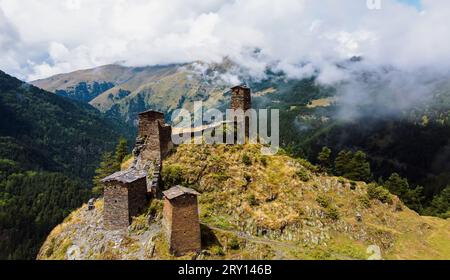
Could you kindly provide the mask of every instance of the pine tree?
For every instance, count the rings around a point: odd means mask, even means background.
[[[327,146],[323,147],[321,152],[319,153],[317,158],[320,164],[323,168],[327,169],[329,168],[331,164],[330,160],[331,152],[331,148],[330,150]]]
[[[398,196],[402,196],[406,194],[408,189],[409,189],[409,184],[407,180],[407,179],[402,178],[399,174],[395,173],[393,173],[384,184],[388,189],[390,192]]]
[[[348,170],[347,171],[347,177],[350,179],[357,181],[364,181],[368,182],[370,181],[372,176],[369,162],[367,161],[367,157],[365,153],[361,151],[357,151],[352,157],[351,161],[350,161]]]
[[[93,181],[93,193],[98,196],[103,194],[103,185],[101,181],[104,178],[120,170],[123,159],[127,156],[127,142],[125,138],[121,137],[115,149],[115,153],[107,152],[103,154],[100,166],[96,169],[95,174]]]
[[[335,173],[340,176],[344,176],[348,169],[348,165],[352,157],[352,153],[349,151],[344,150],[340,152],[339,153],[335,160]]]
[[[120,169],[121,164],[128,153],[127,150],[127,141],[125,138],[121,137],[119,140],[119,142],[116,148],[115,154],[115,158],[117,166],[117,169]]]
[[[107,152],[103,154],[102,159],[100,165],[95,171],[95,175],[93,181],[93,193],[98,196],[99,196],[103,194],[103,184],[101,180],[119,170],[118,167],[116,158],[111,152]]]
[[[353,153],[350,151],[341,151],[338,155],[335,160],[335,171],[337,175],[345,177],[352,180],[359,181],[364,181],[369,182],[372,177],[370,166],[370,164],[367,160],[365,152],[360,151]]]
[[[398,173],[393,173],[385,183],[385,187],[392,193],[396,195],[410,208],[420,213],[423,209],[422,204],[423,198],[424,200],[423,193],[423,187],[419,186],[412,188],[409,184],[407,179],[401,177]]]
[[[425,213],[428,215],[440,216],[442,218],[446,219],[450,218],[450,186],[447,186],[440,194],[435,196],[432,201],[430,207],[428,207]]]

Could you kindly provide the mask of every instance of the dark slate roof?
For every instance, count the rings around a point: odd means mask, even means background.
[[[145,111],[138,114],[140,115],[149,114],[149,113],[161,115],[165,116],[163,115],[165,114],[159,111],[151,110],[147,110],[149,111]]]
[[[131,183],[143,178],[147,177],[147,171],[143,170],[138,170],[134,168],[130,168],[130,169],[124,171],[120,171],[113,174],[101,180],[101,182],[106,183],[112,182],[127,183]]]
[[[243,85],[239,85],[232,87],[230,88],[232,89],[241,88],[245,89],[249,89],[249,87],[245,84],[241,84]]]
[[[179,186],[172,187],[172,188],[168,190],[163,192],[164,196],[168,199],[171,200],[178,197],[186,194],[199,195],[199,193],[192,189],[181,186],[177,185]]]

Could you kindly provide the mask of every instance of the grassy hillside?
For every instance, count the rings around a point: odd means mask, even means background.
[[[430,81],[430,92],[422,93],[427,97],[414,106],[406,107],[402,110],[394,107],[403,103],[398,100],[389,101],[389,94],[403,96],[400,87],[393,92],[382,80],[378,80],[375,73],[361,73],[361,81],[371,93],[361,104],[345,105],[338,85],[334,87],[319,85],[314,77],[300,80],[289,79],[282,73],[267,70],[265,79],[255,80],[241,75],[240,80],[247,82],[252,88],[252,102],[254,108],[273,108],[280,109],[280,140],[283,147],[293,155],[307,158],[316,163],[317,155],[324,146],[331,147],[333,159],[342,150],[363,150],[370,160],[374,179],[386,180],[395,172],[407,178],[413,187],[419,185],[424,187],[422,206],[423,213],[442,214],[448,211],[443,207],[438,211],[426,211],[435,199],[449,199],[442,190],[450,187],[449,163],[450,159],[449,125],[450,115],[450,83],[445,80]],[[226,60],[218,65],[208,65],[200,63],[133,68],[112,65],[60,75],[36,82],[39,86],[53,91],[64,90],[71,92],[74,87],[80,89],[79,96],[97,95],[90,103],[95,107],[110,116],[124,120],[130,124],[135,124],[137,112],[153,109],[165,112],[168,119],[175,109],[182,108],[190,109],[194,101],[204,101],[205,106],[222,109],[227,109],[230,96],[224,83],[220,78],[221,74],[239,73],[232,62]],[[112,83],[113,87],[97,94],[91,91],[105,83]],[[349,109],[356,116],[349,119],[342,119]]]
[[[113,148],[121,134],[131,135],[130,129],[116,120],[106,118],[89,105],[67,99],[39,89],[16,79],[0,71],[0,245],[0,259],[30,259],[34,258],[41,243],[50,230],[74,209],[80,206],[89,196],[91,178],[103,152]]]
[[[199,200],[202,231],[203,253],[197,258],[206,259],[367,259],[373,254],[367,247],[374,245],[381,249],[381,256],[385,259],[450,259],[450,222],[439,218],[423,217],[408,209],[396,198],[378,187],[331,176],[322,173],[306,161],[292,158],[282,153],[272,157],[260,155],[260,146],[194,145],[182,145],[163,164],[163,179],[166,186],[181,184],[194,188],[200,192]],[[86,211],[86,206],[74,212],[49,235],[39,254],[38,259],[173,259],[168,253],[168,247],[161,230],[161,203],[153,200],[145,214],[135,218],[133,223],[126,232],[108,232],[103,229],[102,220],[103,201],[99,200],[95,211]],[[361,221],[356,217],[359,212]]]

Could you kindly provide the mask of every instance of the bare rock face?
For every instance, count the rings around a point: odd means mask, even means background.
[[[54,229],[54,230],[39,252],[38,259],[88,260],[89,259],[134,259],[138,260],[151,258],[155,237],[161,232],[160,219],[153,220],[151,227],[148,221],[148,217],[144,215],[140,220],[135,222],[129,228],[114,231],[106,230],[103,224],[103,200],[98,200],[94,210],[88,211],[86,205],[70,215],[63,224]]]

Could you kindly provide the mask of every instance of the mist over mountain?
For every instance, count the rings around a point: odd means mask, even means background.
[[[238,225],[249,222],[243,230],[254,240],[253,226],[260,221],[258,215],[276,204],[280,212],[290,208],[290,234],[306,225],[313,231],[320,230],[317,236],[306,231],[296,237],[320,239],[330,232],[321,227],[331,225],[346,234],[341,222],[355,223],[354,206],[365,212],[371,221],[349,239],[381,242],[385,236],[390,238],[386,250],[399,240],[409,243],[420,237],[398,238],[393,232],[421,231],[424,220],[436,227],[445,238],[446,219],[450,217],[450,27],[447,23],[450,12],[450,2],[446,0],[383,0],[380,7],[371,7],[366,0],[247,0],[216,0],[200,2],[196,0],[103,1],[81,0],[0,0],[0,161],[0,259],[34,258],[49,231],[90,197],[101,193],[100,179],[117,170],[128,151],[123,140],[119,160],[111,153],[120,136],[127,138],[129,147],[134,142],[139,112],[150,110],[162,111],[170,125],[173,111],[182,108],[192,111],[194,102],[202,100],[205,109],[213,108],[224,111],[230,107],[231,87],[244,83],[251,88],[252,107],[256,109],[279,109],[280,153],[273,158],[274,164],[253,151],[251,145],[215,147],[180,146],[173,151],[169,169],[162,166],[166,182],[174,182],[205,191],[207,198],[233,189],[232,200],[202,201],[206,220],[226,218]],[[102,219],[85,219],[85,212],[76,211],[64,224],[69,230],[60,236],[57,230],[47,241],[41,258],[61,258],[66,252],[67,238],[75,227],[79,239],[83,241],[85,228],[77,226],[78,217],[88,223],[100,223]],[[285,230],[284,217],[271,217],[269,210],[265,222],[255,227],[256,235],[264,233],[280,238]],[[332,180],[335,192],[325,199],[321,194],[330,188],[326,180]],[[148,227],[149,216],[143,215],[138,226]],[[427,256],[440,257],[448,252],[434,254],[434,242]],[[244,254],[261,253],[251,245]],[[380,216],[384,210],[390,212],[391,221]],[[221,160],[221,170],[214,167],[223,154],[229,155]],[[385,226],[390,229],[379,236],[377,230]],[[185,174],[178,170],[182,161],[182,169],[195,168]],[[401,200],[396,206],[390,192]],[[429,238],[433,237],[433,228],[427,228]],[[340,252],[342,244],[337,240],[336,252]],[[364,257],[358,244],[358,258]],[[96,253],[103,257],[102,245]],[[98,236],[95,231],[91,236],[95,242]],[[405,213],[409,219],[397,219]],[[62,246],[53,247],[55,239]],[[418,215],[436,216],[424,219]]]

